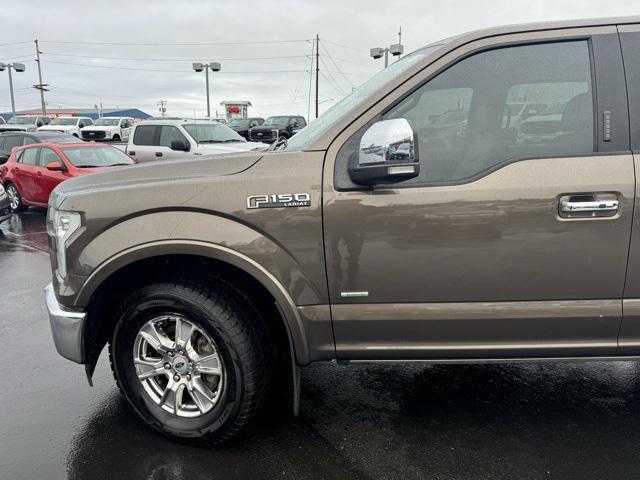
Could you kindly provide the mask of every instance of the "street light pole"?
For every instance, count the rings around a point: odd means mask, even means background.
[[[9,80],[10,92],[11,101],[12,113],[15,114],[15,103],[13,86],[11,69],[12,71],[11,65],[8,65],[7,71],[8,71]]]
[[[388,66],[388,56],[390,52],[392,56],[400,57],[404,52],[404,46],[401,42],[401,28],[399,34],[399,43],[390,45],[389,47],[383,48],[378,47],[370,49],[370,56],[375,59],[378,59],[384,57],[385,68],[389,67]]]
[[[221,70],[221,64],[217,62],[204,63],[198,62],[194,62],[192,65],[194,71],[199,72],[205,71],[206,89],[207,113],[208,119],[211,115],[210,110],[210,97],[209,74],[209,69],[212,72],[216,72]]]
[[[210,118],[210,100],[209,79],[209,69],[208,64],[205,69],[206,83],[206,88],[207,108],[207,118]]]
[[[12,78],[12,74],[11,70],[13,69],[17,72],[25,72],[25,65],[21,63],[16,63],[10,64],[0,63],[0,72],[7,68],[8,72],[10,91],[11,103],[12,109],[12,113],[15,114],[15,104],[13,84]]]

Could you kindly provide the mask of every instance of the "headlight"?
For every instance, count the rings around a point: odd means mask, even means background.
[[[50,208],[48,212],[47,227],[48,234],[55,240],[58,272],[59,276],[64,279],[67,273],[66,256],[66,241],[81,227],[81,215],[76,212],[62,211]]]

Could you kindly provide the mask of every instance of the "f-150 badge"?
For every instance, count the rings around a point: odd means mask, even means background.
[[[303,207],[311,207],[310,194],[306,193],[297,193],[295,194],[284,194],[256,195],[247,197],[247,209],[272,208]]]

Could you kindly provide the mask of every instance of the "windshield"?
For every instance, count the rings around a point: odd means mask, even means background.
[[[13,124],[26,125],[24,124],[34,125],[36,122],[36,117],[28,117],[14,116],[8,122],[9,124]]]
[[[118,126],[119,124],[120,119],[118,118],[99,118],[94,124],[94,125],[99,126]]]
[[[197,123],[192,124],[182,124],[185,129],[193,138],[198,143],[222,143],[245,142],[246,140],[226,125],[215,123]]]
[[[72,125],[76,125],[79,119],[75,118],[54,118],[50,123],[50,125],[68,125],[66,126]]]
[[[64,148],[64,152],[66,156],[73,165],[79,168],[85,168],[106,167],[120,165],[132,165],[136,163],[126,154],[114,147],[108,146],[102,146],[93,148],[79,147]]]
[[[274,117],[269,117],[265,120],[264,125],[286,125],[290,117],[286,116],[272,116]]]
[[[442,44],[436,44],[416,51],[389,65],[389,67],[379,72],[339,102],[334,105],[303,129],[288,140],[286,150],[298,150],[302,149],[336,123],[346,116],[360,105],[368,100],[394,78],[414,65],[442,46]]]
[[[234,119],[229,122],[229,126],[240,127],[249,126],[247,125],[251,122],[250,121],[249,119],[242,118],[240,119]]]

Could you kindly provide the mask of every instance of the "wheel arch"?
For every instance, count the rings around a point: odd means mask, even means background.
[[[182,242],[160,241],[137,246],[121,252],[99,266],[86,281],[78,293],[76,304],[90,305],[88,321],[84,331],[85,345],[90,345],[92,332],[91,326],[92,310],[95,305],[100,305],[100,299],[113,281],[126,275],[138,266],[146,270],[151,262],[163,262],[168,259],[185,258],[203,266],[209,265],[233,275],[239,289],[250,288],[250,283],[255,282],[252,286],[264,289],[260,294],[268,293],[286,332],[291,357],[294,362],[301,365],[308,364],[310,360],[307,338],[303,321],[294,302],[282,284],[269,272],[256,262],[241,253],[220,245],[197,241]],[[104,344],[100,342],[97,352],[85,348],[85,357],[92,374],[98,356]]]

